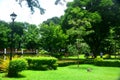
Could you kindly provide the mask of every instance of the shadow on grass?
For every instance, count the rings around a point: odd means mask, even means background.
[[[21,74],[9,76],[7,74],[3,77],[12,78],[24,78],[27,77]]]

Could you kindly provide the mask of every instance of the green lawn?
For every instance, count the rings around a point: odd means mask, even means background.
[[[120,75],[120,68],[112,67],[99,67],[91,65],[80,65],[79,69],[77,66],[78,65],[74,65],[70,66],[64,67],[59,67],[58,70],[44,71],[36,71],[28,70],[21,72],[22,76],[21,77],[13,78],[9,78],[5,77],[5,74],[4,73],[0,74],[0,80],[119,80],[118,78]],[[87,68],[91,68],[92,70],[91,72],[87,72]]]

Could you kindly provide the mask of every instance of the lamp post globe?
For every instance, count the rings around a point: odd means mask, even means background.
[[[13,12],[14,13],[10,14],[11,19],[14,21],[16,19],[17,15]]]

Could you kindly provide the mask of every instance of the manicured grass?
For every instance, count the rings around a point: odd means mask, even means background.
[[[21,72],[21,74],[22,76],[15,78],[11,78],[5,77],[5,73],[0,73],[0,80],[120,80],[118,79],[120,75],[120,68],[112,67],[100,67],[91,65],[87,65],[83,64],[85,65],[80,65],[78,69],[77,65],[75,65],[64,67],[59,67],[58,70],[42,71],[36,71],[28,70]],[[91,72],[88,72],[87,70],[88,68],[92,69]]]

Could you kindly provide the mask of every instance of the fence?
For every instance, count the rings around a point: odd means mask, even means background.
[[[38,52],[37,48],[36,50],[29,50],[23,49],[19,50],[17,49],[13,49],[12,52],[14,54],[37,54]],[[3,54],[7,55],[5,54],[10,54],[11,50],[10,52],[10,49],[9,49],[3,48],[5,49],[0,49],[0,55],[5,55]]]

